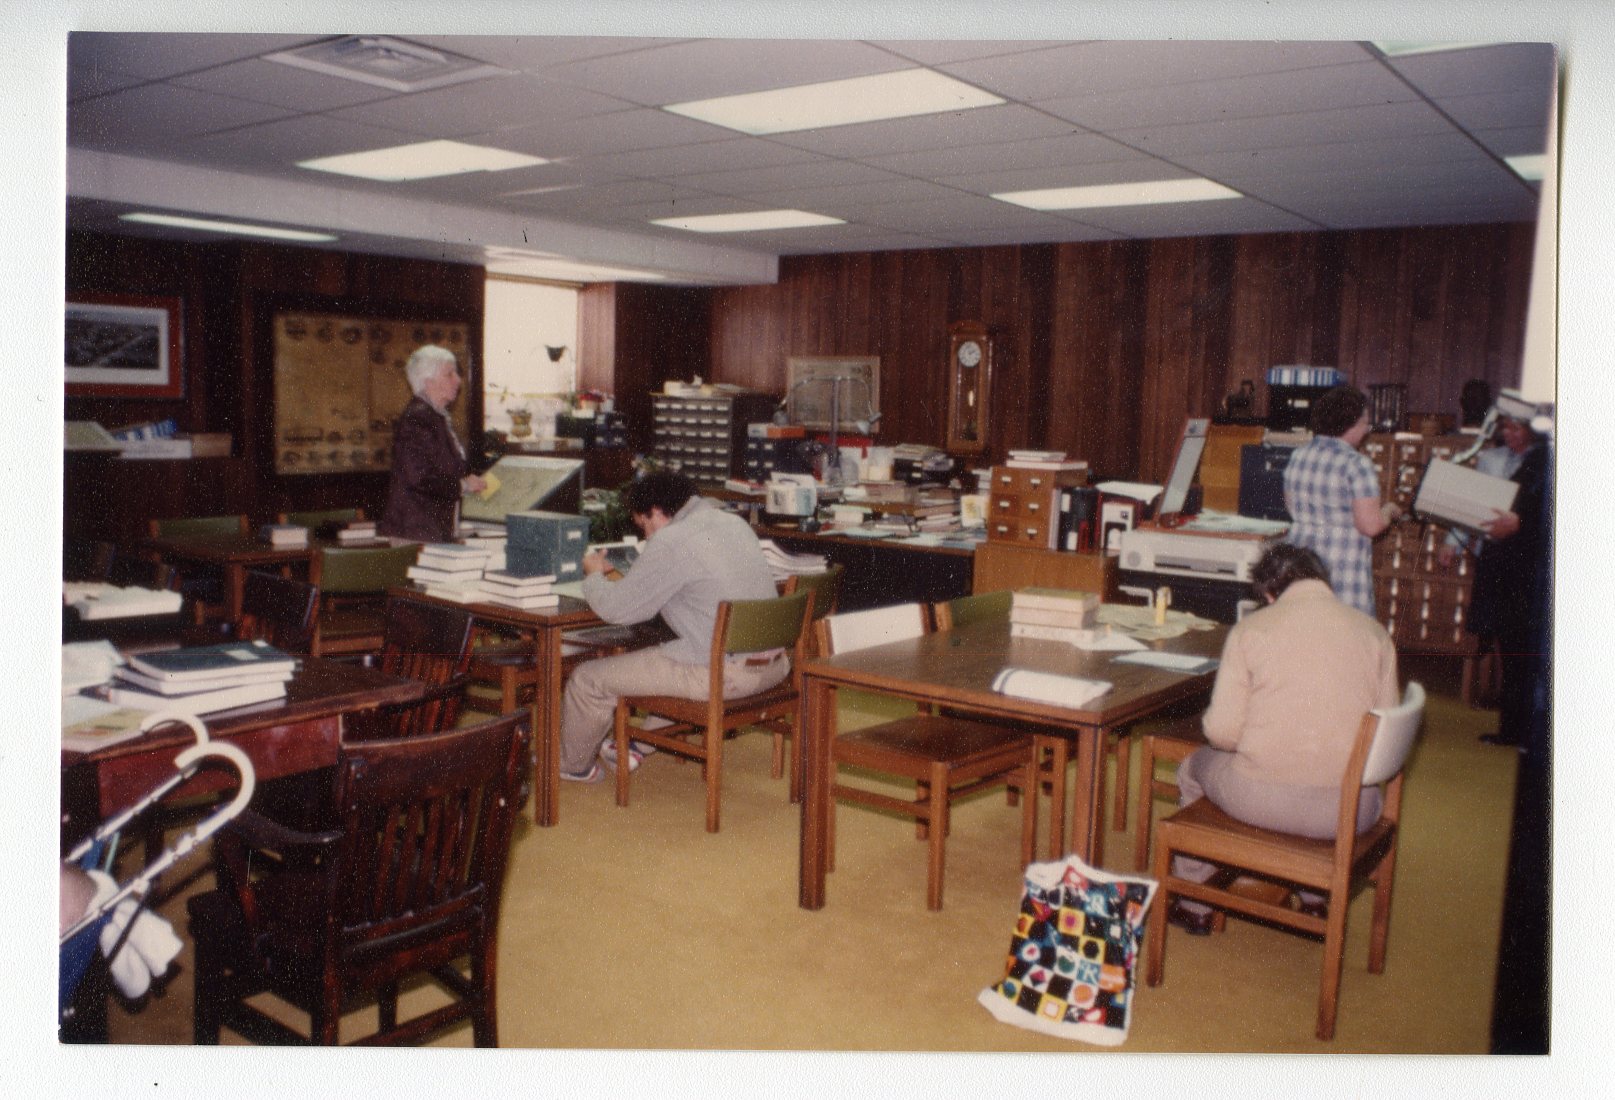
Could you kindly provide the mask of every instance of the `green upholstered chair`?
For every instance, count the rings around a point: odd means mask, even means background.
[[[701,760],[706,788],[706,831],[718,832],[723,746],[727,734],[754,725],[796,724],[800,701],[795,680],[790,675],[774,688],[753,695],[726,700],[721,696],[725,664],[729,655],[786,649],[799,661],[810,622],[809,611],[812,597],[806,591],[771,599],[723,602],[719,605],[710,652],[708,698],[695,700],[663,695],[620,697],[615,712],[614,736],[619,763],[630,760],[630,740],[639,740],[680,757]],[[624,764],[616,769],[616,795],[619,806],[628,806],[631,768]],[[673,724],[652,730],[630,728],[629,717],[636,712],[664,719]]]
[[[193,564],[180,571],[179,588],[191,606],[193,625],[205,630],[216,624],[223,628],[229,627],[228,586],[223,569]],[[153,538],[173,538],[214,535],[230,535],[247,536],[250,532],[247,514],[235,515],[154,519],[148,521],[149,535]]]
[[[810,620],[814,623],[836,612],[844,569],[842,564],[831,564],[826,570],[816,573],[789,575],[781,593],[787,595],[808,591],[814,595]],[[789,797],[793,804],[801,799],[801,737],[792,729],[775,731],[771,774],[774,779],[781,778],[784,761],[784,742],[787,735],[791,736],[792,748],[790,762]],[[811,623],[806,634],[803,660],[813,655],[816,634]],[[801,686],[800,659],[792,669],[792,679],[799,693]]]
[[[408,584],[407,569],[414,563],[420,546],[408,544],[399,546],[350,548],[320,547],[310,566],[310,581],[320,589],[320,608],[316,617],[310,652],[315,656],[348,653],[375,653],[382,645],[386,620],[384,596],[386,588]]]
[[[245,514],[236,515],[201,517],[181,517],[148,520],[149,535],[154,538],[164,538],[209,535],[249,535],[249,521]]]
[[[277,519],[279,523],[307,527],[312,533],[317,533],[324,529],[338,526],[365,518],[361,507],[283,512],[279,513]]]
[[[931,605],[937,631],[945,631],[980,621],[1007,620],[1011,609],[1012,592],[1008,589],[965,596]]]

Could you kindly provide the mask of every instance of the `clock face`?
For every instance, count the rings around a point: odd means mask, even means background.
[[[960,365],[967,368],[974,368],[982,361],[982,349],[980,344],[973,340],[967,340],[959,345],[957,352],[957,359]]]

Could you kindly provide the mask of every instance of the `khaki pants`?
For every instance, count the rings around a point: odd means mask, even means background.
[[[709,665],[692,665],[665,656],[659,647],[583,662],[570,674],[563,697],[561,733],[561,771],[576,775],[586,771],[605,740],[611,736],[616,702],[624,696],[661,694],[700,700],[708,696]],[[758,667],[735,659],[726,666],[722,695],[727,700],[766,691],[783,681],[791,670],[787,655]]]

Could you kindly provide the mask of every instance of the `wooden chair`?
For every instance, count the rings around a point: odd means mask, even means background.
[[[623,696],[615,709],[614,736],[619,761],[630,760],[630,740],[638,740],[679,757],[701,760],[706,792],[706,831],[718,832],[723,745],[727,735],[744,727],[778,721],[796,722],[800,703],[795,683],[789,676],[774,688],[752,695],[725,700],[722,695],[725,661],[732,655],[786,649],[801,655],[813,597],[807,592],[761,600],[725,601],[719,604],[710,652],[708,694],[706,699],[688,699],[666,695]],[[628,806],[631,768],[620,765],[616,770],[616,799],[619,806]],[[672,724],[652,730],[629,727],[629,716],[636,711],[667,720]]]
[[[180,590],[192,608],[192,623],[199,628],[229,625],[229,602],[228,585],[223,571],[219,568],[196,565],[183,570],[179,582]],[[248,516],[244,514],[219,516],[149,519],[147,532],[153,538],[223,535],[249,536],[250,530]]]
[[[216,1044],[225,1025],[255,1042],[336,1045],[344,1007],[371,996],[379,1003],[379,1030],[360,1042],[393,1045],[416,1042],[460,1020],[470,1019],[476,1046],[497,1047],[496,963],[499,908],[529,737],[519,714],[472,726],[423,737],[344,746],[340,759],[334,807],[340,827],[314,834],[289,829],[249,809],[216,834],[214,852],[218,889],[189,899],[190,929],[195,945],[194,1037],[197,1044]],[[429,975],[458,999],[401,1023],[397,1003],[400,984],[413,975]],[[262,993],[274,994],[310,1013],[309,1035],[296,1032],[247,1000]]]
[[[241,615],[235,625],[236,638],[247,640],[262,640],[288,652],[307,653],[311,645],[314,619],[319,599],[319,589],[313,584],[259,570],[248,570],[244,577]]]
[[[540,680],[533,640],[510,630],[490,629],[479,625],[474,639],[469,670],[469,684],[492,687],[499,693],[492,697],[469,691],[465,695],[464,708],[494,715],[533,706]],[[562,682],[580,662],[644,647],[674,636],[658,618],[649,624],[609,625],[562,632]]]
[[[315,656],[350,653],[374,653],[382,644],[385,622],[384,592],[387,588],[408,583],[407,569],[414,563],[420,547],[410,544],[397,546],[351,548],[321,547],[311,562],[309,580],[321,590],[321,605],[317,614],[310,652]]]
[[[344,741],[401,738],[433,733],[453,726],[459,718],[471,655],[473,617],[468,610],[391,597],[386,604],[384,633],[379,655],[369,661],[389,675],[420,681],[428,688],[418,700],[349,715],[344,730]]]
[[[816,647],[816,633],[812,624],[835,612],[839,598],[839,589],[844,571],[842,564],[832,564],[825,571],[811,574],[790,574],[783,585],[782,595],[791,595],[805,590],[813,594],[810,624],[804,635],[805,645],[792,666],[792,683],[800,696],[801,687],[801,662],[812,657]],[[790,762],[789,799],[793,804],[801,801],[802,739],[792,725],[775,729],[771,773],[772,778],[779,779],[783,773],[785,737],[790,736],[792,743]]]
[[[1152,833],[1154,801],[1165,798],[1176,804],[1180,789],[1175,783],[1156,776],[1157,764],[1163,760],[1178,766],[1198,749],[1206,745],[1200,714],[1196,713],[1169,717],[1151,722],[1135,735],[1140,747],[1139,775],[1134,846],[1134,866],[1139,871],[1147,870]],[[1116,777],[1117,830],[1125,828],[1127,797],[1126,761],[1118,751]]]
[[[1009,589],[970,595],[932,604],[932,611],[936,631],[943,632],[980,621],[997,620],[1007,620],[1010,613],[1013,593]]]
[[[1185,897],[1323,937],[1324,948],[1316,1031],[1319,1040],[1334,1037],[1350,889],[1360,879],[1372,883],[1375,892],[1368,966],[1369,973],[1383,972],[1400,820],[1403,769],[1419,732],[1426,697],[1420,684],[1409,683],[1402,704],[1364,715],[1342,778],[1336,836],[1328,841],[1304,838],[1258,828],[1234,819],[1203,798],[1160,822],[1153,873],[1160,885],[1149,920],[1147,982],[1156,987],[1163,979],[1168,909],[1173,896]],[[1326,915],[1319,917],[1235,888],[1239,872],[1329,894]],[[1363,833],[1354,834],[1359,797],[1364,786],[1385,784],[1382,817]],[[1176,877],[1171,872],[1172,857],[1178,853],[1217,863],[1222,870],[1204,885]]]
[[[916,784],[912,801],[832,781],[832,797],[895,812],[916,819],[916,836],[928,841],[927,906],[934,911],[942,908],[946,838],[953,798],[1013,780],[1025,783],[1032,760],[1032,737],[1029,731],[952,715],[923,713],[836,735],[831,743],[831,766],[859,767],[908,779]],[[927,609],[921,604],[905,604],[826,617],[817,627],[819,652],[830,655],[923,635],[930,629]],[[827,842],[830,866],[834,866],[836,812],[832,801]]]

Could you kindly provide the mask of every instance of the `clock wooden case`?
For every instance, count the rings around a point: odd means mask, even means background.
[[[990,420],[991,389],[996,357],[995,341],[985,324],[973,321],[959,321],[949,326],[948,369],[949,389],[946,450],[953,453],[978,454],[987,450],[987,436]]]

